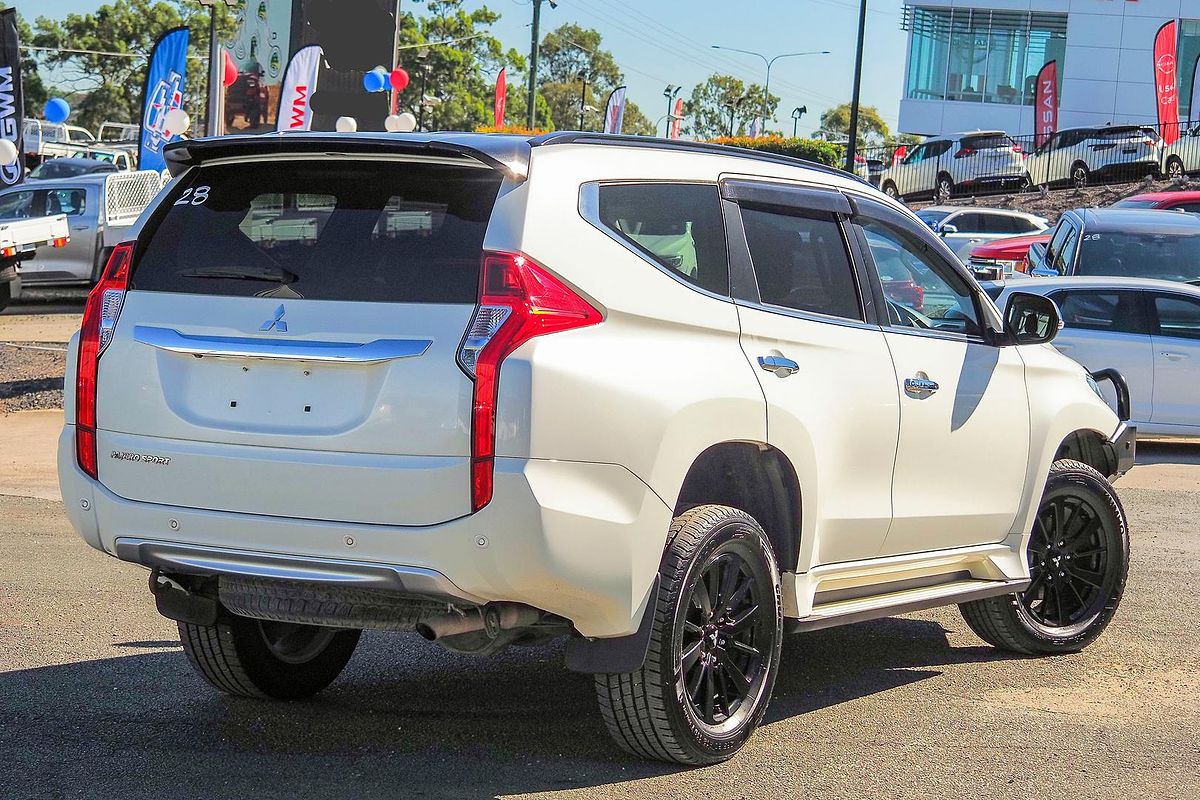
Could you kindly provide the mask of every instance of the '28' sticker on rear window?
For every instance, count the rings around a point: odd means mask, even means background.
[[[189,205],[196,206],[202,205],[208,200],[211,187],[206,185],[193,188],[187,188],[173,206],[185,206]]]

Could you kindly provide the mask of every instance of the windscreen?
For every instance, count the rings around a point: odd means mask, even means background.
[[[129,285],[132,290],[217,295],[415,303],[475,303],[483,240],[502,177],[490,169],[411,162],[328,160],[243,162],[208,166],[195,170],[164,200],[151,223]]]
[[[1011,148],[1014,143],[1006,134],[990,134],[968,137],[964,137],[961,143],[963,148],[972,150],[995,149],[1002,149]]]
[[[1178,234],[1106,232],[1087,234],[1084,238],[1077,271],[1080,275],[1154,278],[1178,281],[1192,281],[1200,278],[1200,234]]]
[[[1139,209],[1151,209],[1155,208],[1158,202],[1157,200],[1135,199],[1125,199],[1111,205],[1114,208]]]

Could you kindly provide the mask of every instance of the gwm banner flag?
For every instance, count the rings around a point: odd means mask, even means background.
[[[317,45],[310,45],[298,50],[292,57],[283,80],[276,123],[278,131],[311,131],[313,116],[311,102],[313,93],[316,91],[323,50]]]

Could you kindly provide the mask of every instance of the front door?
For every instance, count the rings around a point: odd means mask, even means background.
[[[1152,421],[1157,424],[1189,426],[1200,429],[1200,301],[1180,294],[1156,293],[1153,297],[1153,313],[1157,320],[1156,332],[1153,339],[1155,365],[1154,406]]]
[[[850,209],[842,194],[804,189],[789,197],[771,196],[769,205],[756,203],[753,190],[740,193],[740,213],[731,212],[731,259],[743,261],[749,280],[734,280],[742,329],[742,346],[757,375],[767,402],[767,442],[780,449],[797,469],[803,504],[800,572],[814,565],[874,558],[883,544],[891,519],[891,482],[899,420],[898,402],[891,359],[880,327],[868,320],[868,308],[848,249],[845,218]]]
[[[1011,530],[1024,488],[1030,432],[1023,362],[1015,347],[1001,348],[986,342],[980,298],[969,279],[945,257],[928,232],[899,212],[863,202],[864,213],[856,219],[875,263],[902,263],[922,291],[896,293],[894,280],[882,284],[890,323],[883,331],[895,368],[896,389],[900,398],[900,428],[892,496],[893,520],[881,555],[890,555],[929,551],[1002,541]]]
[[[91,203],[98,201],[98,196],[92,196],[97,190],[84,186],[38,191],[39,202],[47,216],[66,215],[70,231],[70,241],[62,248],[39,247],[36,257],[22,265],[22,277],[32,283],[43,281],[90,281],[93,277],[96,255],[96,226],[88,220],[95,220],[95,210],[89,207]]]

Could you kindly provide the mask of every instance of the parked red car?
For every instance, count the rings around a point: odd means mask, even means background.
[[[1166,210],[1175,210],[1189,212],[1200,213],[1200,191],[1177,191],[1173,192],[1158,192],[1138,194],[1124,199],[1114,203],[1112,207],[1117,208]]]
[[[978,272],[989,272],[1001,267],[1006,275],[1015,272],[1028,272],[1027,255],[1030,247],[1036,243],[1050,241],[1052,229],[1042,233],[997,239],[977,246],[971,250],[968,262],[970,268]]]

